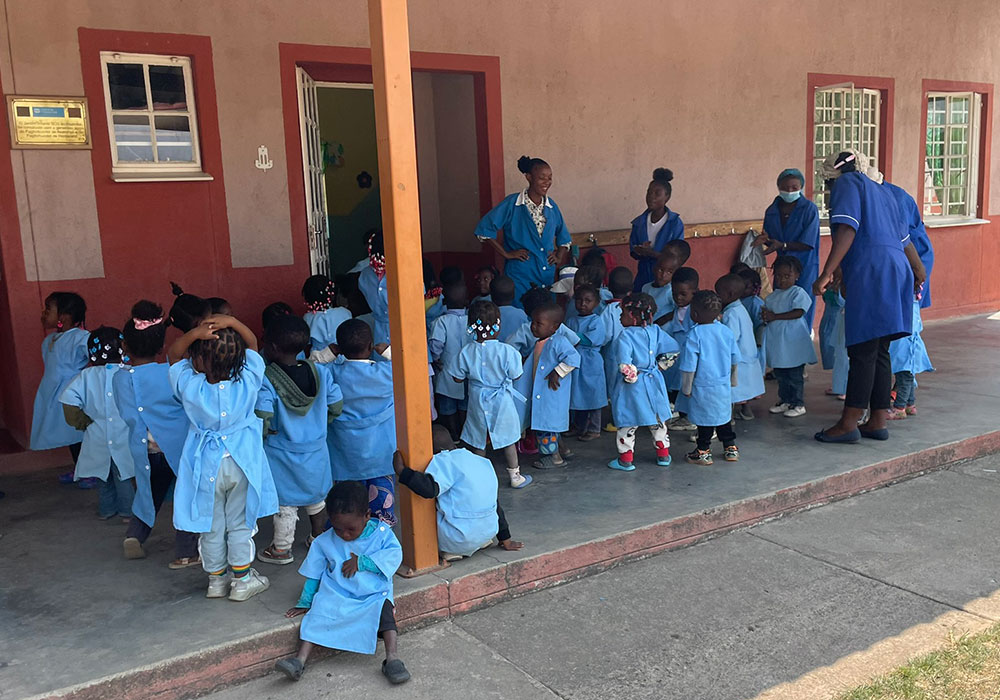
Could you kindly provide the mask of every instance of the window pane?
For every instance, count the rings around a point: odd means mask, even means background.
[[[154,110],[188,110],[184,79],[183,68],[179,66],[149,65],[149,72],[150,87]]]
[[[146,92],[142,64],[133,64],[109,63],[107,68],[112,110],[118,110],[147,109]]]
[[[154,162],[151,133],[148,117],[141,115],[115,115],[113,119],[115,142],[119,162]]]
[[[189,121],[188,117],[182,116],[156,116],[155,121],[158,158],[160,162],[193,162],[193,154]]]
[[[950,123],[959,124],[964,124],[968,123],[969,105],[969,99],[965,97],[960,98],[952,98],[950,102],[951,110],[951,116]]]

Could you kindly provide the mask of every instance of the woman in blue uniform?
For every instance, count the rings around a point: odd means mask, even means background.
[[[868,175],[867,158],[853,150],[826,158],[823,168],[831,192],[830,221],[833,232],[833,245],[821,275],[814,284],[813,294],[821,292],[832,282],[836,271],[840,268],[845,292],[845,336],[850,363],[845,404],[841,419],[833,426],[815,434],[820,442],[856,442],[862,437],[883,440],[889,438],[886,426],[892,378],[889,345],[892,340],[909,335],[912,330],[912,302],[915,285],[923,282],[923,266],[901,225],[897,206],[889,191]],[[869,406],[871,410],[869,421],[859,427],[858,421]]]
[[[533,286],[548,287],[553,283],[557,269],[563,265],[571,240],[560,210],[547,194],[552,182],[552,169],[544,160],[522,156],[517,163],[519,171],[525,175],[529,187],[521,192],[509,195],[479,222],[474,234],[482,241],[488,241],[505,258],[504,274],[512,279],[515,285],[514,305],[521,307],[520,297]],[[502,242],[497,240],[498,232],[503,229]]]
[[[803,191],[805,182],[803,174],[798,169],[790,168],[781,172],[777,178],[778,195],[767,209],[764,216],[764,235],[757,238],[752,245],[763,245],[763,254],[779,253],[797,258],[802,265],[802,271],[795,284],[807,291],[813,298],[811,307],[804,316],[808,328],[812,329],[815,310],[815,298],[813,294],[813,284],[819,273],[819,243],[820,239],[818,210],[815,204],[804,195]]]
[[[666,168],[656,168],[653,173],[652,180],[648,186],[646,196],[647,210],[632,220],[629,243],[630,255],[638,261],[633,291],[640,292],[644,285],[654,281],[654,269],[661,253],[668,242],[684,238],[684,225],[679,215],[667,207],[672,194],[673,172]]]
[[[910,241],[913,245],[924,267],[926,278],[920,301],[920,308],[926,308],[931,306],[930,286],[930,279],[934,262],[934,251],[922,219],[920,209],[915,200],[904,189],[885,181],[882,185],[889,189],[897,204],[903,222],[910,237]]]

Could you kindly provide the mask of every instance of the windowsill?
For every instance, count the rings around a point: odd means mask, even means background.
[[[111,179],[115,182],[125,183],[126,182],[169,182],[192,181],[211,181],[215,179],[211,174],[200,172],[150,171],[152,172],[121,172],[112,174]]]
[[[923,220],[926,228],[947,228],[987,224],[991,223],[989,220],[977,218],[946,218],[928,217]]]

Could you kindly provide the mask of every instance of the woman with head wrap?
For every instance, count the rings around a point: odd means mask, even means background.
[[[892,378],[889,344],[894,339],[910,335],[912,328],[912,303],[915,286],[923,282],[924,270],[901,219],[895,200],[888,189],[880,186],[881,174],[869,168],[867,158],[855,151],[845,151],[827,158],[823,165],[823,173],[830,191],[830,224],[833,236],[832,248],[822,272],[814,285],[814,294],[819,294],[838,277],[842,277],[845,300],[845,335],[850,364],[845,404],[841,418],[834,426],[816,433],[815,438],[822,442],[856,442],[862,437],[883,440],[889,438],[886,426]],[[869,406],[871,410],[868,422],[859,426],[858,422]]]
[[[763,246],[762,252],[766,255],[776,253],[797,258],[802,265],[802,272],[795,284],[804,289],[811,295],[813,284],[819,273],[819,217],[816,205],[804,195],[805,176],[798,169],[790,168],[781,172],[777,179],[778,195],[767,209],[764,216],[764,235],[758,237],[752,245]],[[813,304],[804,316],[808,327],[812,328],[815,309],[815,298]]]

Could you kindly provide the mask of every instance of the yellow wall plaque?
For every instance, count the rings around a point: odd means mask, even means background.
[[[7,95],[7,101],[11,138],[11,147],[17,149],[91,149],[88,105],[85,97],[48,97]]]

